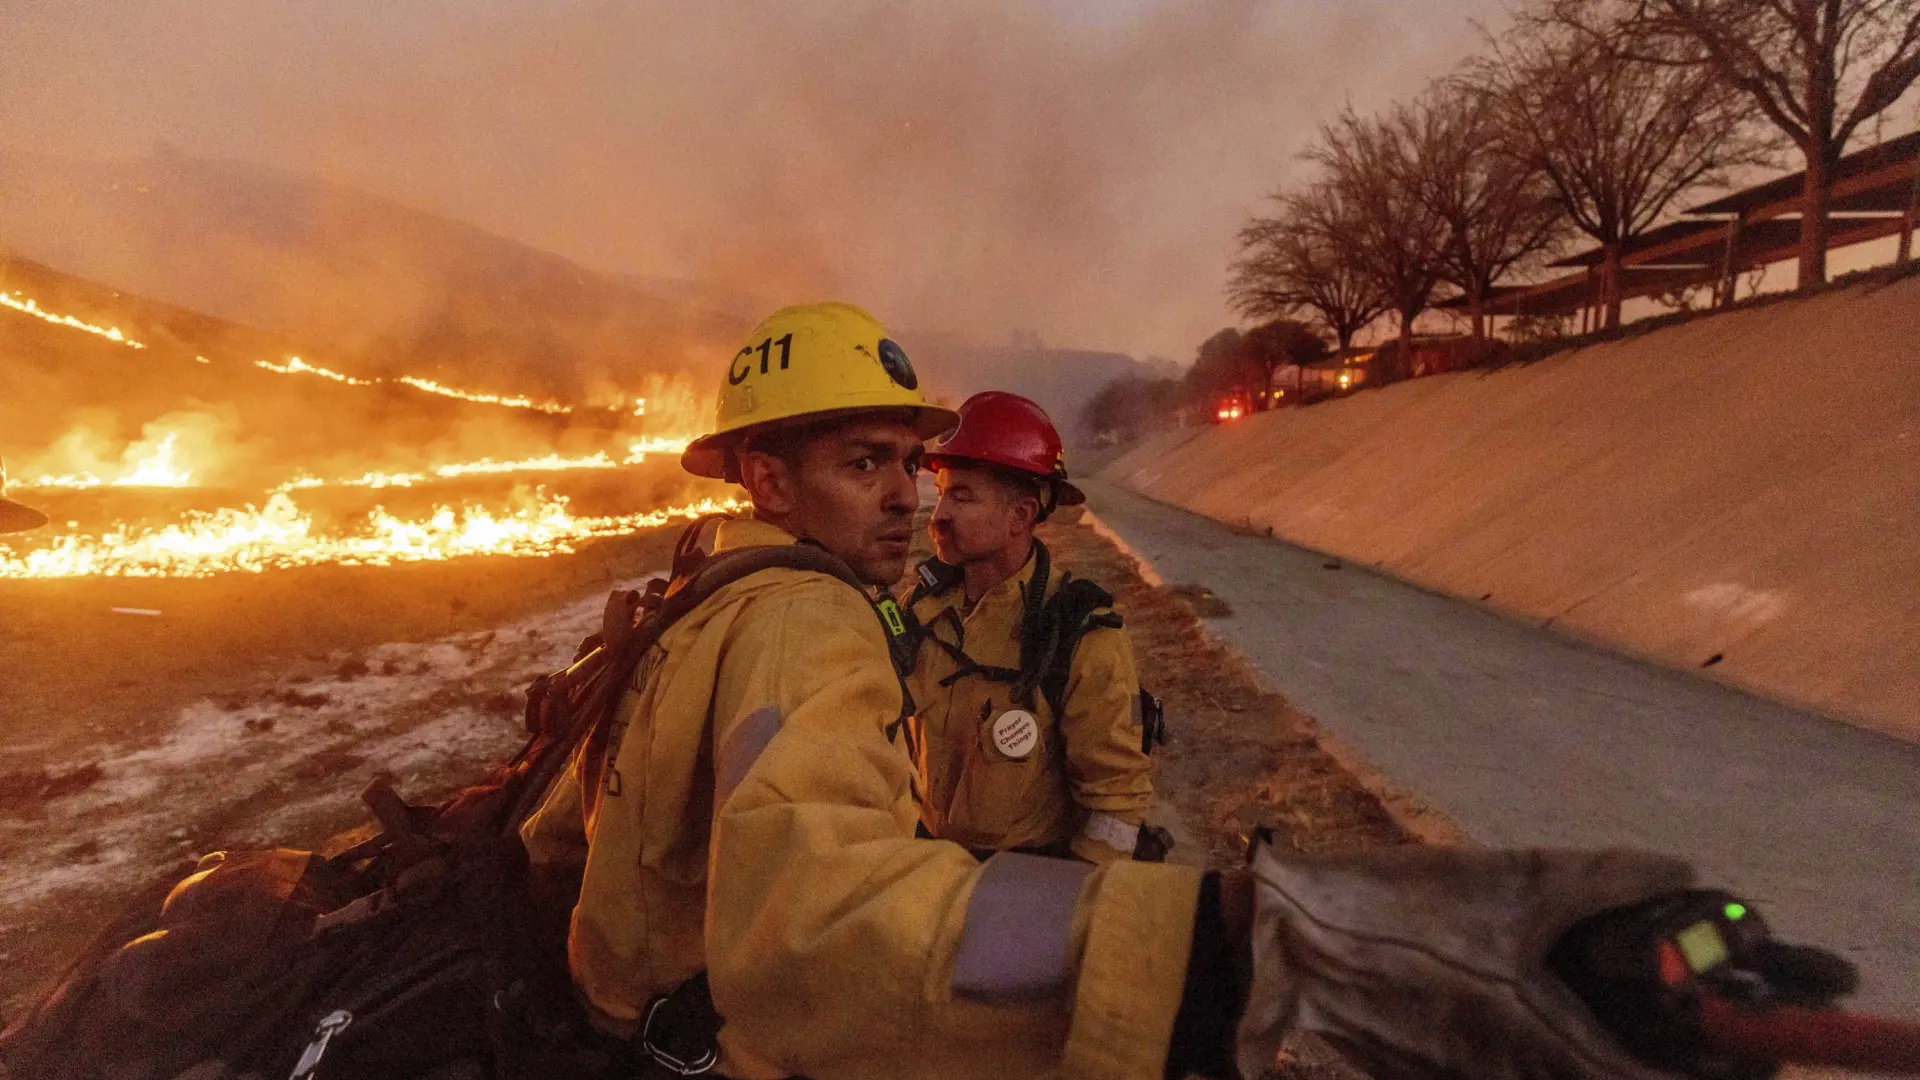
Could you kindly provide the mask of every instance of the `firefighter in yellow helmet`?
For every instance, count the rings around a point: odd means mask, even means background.
[[[7,482],[4,460],[0,460],[0,533],[7,533],[31,530],[46,524],[48,519],[39,511],[18,502],[5,498]]]
[[[602,747],[588,746],[521,833],[535,867],[585,857],[567,948],[574,982],[597,1028],[630,1046],[646,1070],[617,1075],[900,1080],[1037,1075],[1106,1078],[1255,1075],[1269,1067],[1285,1032],[1313,1030],[1365,1050],[1400,1076],[1658,1080],[1662,1075],[1623,1052],[1543,961],[1556,936],[1590,914],[1667,895],[1691,880],[1684,863],[1629,853],[1479,852],[1412,849],[1315,861],[1258,848],[1248,869],[1223,872],[1129,860],[1102,865],[1004,851],[982,862],[958,844],[916,837],[915,774],[888,637],[867,597],[828,573],[774,567],[723,586],[670,627],[636,668]],[[926,404],[905,356],[871,317],[847,304],[785,308],[755,330],[727,373],[715,433],[692,444],[682,461],[694,473],[735,477],[753,501],[753,517],[721,523],[715,549],[817,544],[877,587],[903,573],[922,439],[953,425],[953,413]]]
[[[980,849],[1041,851],[1103,863],[1132,856],[1157,857],[1155,833],[1139,841],[1153,797],[1146,729],[1157,726],[1158,701],[1140,693],[1130,642],[1105,590],[1055,564],[1033,529],[1058,506],[1081,503],[1085,497],[1066,477],[1062,440],[1038,404],[1010,393],[989,390],[962,403],[957,430],[931,446],[927,460],[939,492],[929,525],[937,557],[919,566],[908,602],[919,639],[909,686],[921,732],[923,820],[930,834]]]

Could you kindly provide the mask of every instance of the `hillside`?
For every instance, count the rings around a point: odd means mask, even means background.
[[[1380,568],[1403,579],[1627,651],[1912,738],[1920,738],[1920,446],[1920,279],[1910,278],[1701,320],[1507,369],[1422,379],[1312,407],[1261,414],[1231,425],[1168,433],[1130,451],[1106,475],[1159,500]]]
[[[0,366],[7,374],[0,397],[0,445],[21,478],[36,464],[55,473],[87,468],[85,460],[37,460],[48,455],[84,458],[90,443],[108,446],[138,438],[144,427],[158,422],[200,446],[202,460],[219,458],[206,482],[241,483],[305,470],[350,475],[437,459],[522,456],[555,452],[594,452],[644,430],[645,419],[612,410],[580,408],[566,414],[464,401],[397,383],[354,385],[310,373],[289,374],[259,366],[263,362],[285,367],[291,357],[318,357],[309,344],[107,287],[22,260],[0,258],[0,292],[103,329],[115,330],[142,348],[0,306]]]
[[[380,373],[401,371],[583,401],[631,389],[642,372],[699,369],[747,327],[739,317],[656,297],[623,280],[469,225],[334,183],[250,164],[192,158],[162,147],[146,158],[113,162],[79,162],[18,153],[0,154],[0,248],[98,281],[222,318],[297,337],[306,347]]]

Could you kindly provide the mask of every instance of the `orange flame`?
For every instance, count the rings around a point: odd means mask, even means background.
[[[176,462],[177,432],[168,432],[156,441],[136,443],[128,447],[122,458],[122,474],[108,482],[92,471],[54,475],[44,474],[24,480],[21,486],[39,488],[91,489],[104,486],[125,487],[188,487],[194,484],[192,472]],[[152,447],[142,453],[142,446]]]
[[[379,381],[355,378],[323,367],[309,364],[299,357],[289,357],[284,366],[263,360],[254,360],[255,366],[281,374],[311,374],[349,385],[370,386]]]
[[[183,487],[192,485],[192,473],[174,464],[174,453],[177,434],[169,432],[160,442],[151,453],[137,460],[133,471],[113,481],[114,486],[148,486]]]
[[[648,454],[667,454],[678,455],[684,452],[692,439],[685,437],[671,437],[647,436],[631,440],[625,463],[632,464],[642,462]]]
[[[536,410],[552,414],[567,414],[573,411],[572,407],[554,402],[535,402],[530,398],[518,395],[504,396],[458,390],[430,380],[413,376],[401,376],[396,381],[435,394],[473,402]]]
[[[118,328],[94,325],[68,315],[52,313],[40,308],[33,299],[0,290],[0,306],[7,307],[54,324],[80,330],[100,336],[134,349],[145,349],[145,345],[124,335]]]
[[[690,441],[684,438],[644,437],[630,441],[628,455],[617,462],[604,451],[592,455],[569,457],[557,454],[511,461],[497,461],[490,458],[440,465],[421,472],[368,472],[357,478],[328,480],[305,474],[271,489],[275,493],[323,487],[362,487],[376,489],[391,487],[410,487],[440,479],[453,479],[467,476],[530,472],[615,469],[642,462],[650,453],[680,453]]]
[[[188,513],[182,523],[136,531],[120,526],[98,535],[64,534],[47,546],[15,553],[0,543],[0,578],[64,578],[94,576],[155,577],[204,577],[227,572],[256,572],[320,564],[379,566],[480,555],[547,556],[572,553],[585,540],[660,526],[705,514],[739,510],[739,502],[713,500],[633,514],[596,517],[573,516],[566,499],[541,493],[533,503],[499,514],[474,505],[457,510],[441,505],[425,519],[401,519],[377,507],[357,530],[333,534],[322,532],[285,492],[273,494],[264,507]]]

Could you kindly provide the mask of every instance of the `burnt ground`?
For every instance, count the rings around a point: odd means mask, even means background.
[[[0,1008],[16,1012],[131,892],[204,852],[239,846],[313,846],[364,818],[354,795],[376,773],[391,776],[409,798],[427,797],[469,782],[518,744],[520,693],[535,674],[562,665],[597,619],[604,592],[664,567],[675,529],[591,544],[575,555],[529,559],[485,558],[384,568],[324,568],[193,580],[92,580],[0,583],[0,963]],[[1371,791],[1326,748],[1310,720],[1258,686],[1244,660],[1207,634],[1194,609],[1220,600],[1144,582],[1130,558],[1068,511],[1042,531],[1060,563],[1113,589],[1133,639],[1143,680],[1166,700],[1172,734],[1155,759],[1160,796],[1183,841],[1176,858],[1222,866],[1240,861],[1250,831],[1265,824],[1282,844],[1304,851],[1353,850],[1410,839]],[[159,616],[116,614],[113,606],[158,610]]]

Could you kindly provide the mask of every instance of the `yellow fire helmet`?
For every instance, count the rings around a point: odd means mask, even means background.
[[[45,515],[32,508],[5,498],[6,474],[4,461],[0,461],[0,533],[19,532],[37,528],[47,523],[48,519]]]
[[[920,437],[933,438],[953,429],[959,420],[955,411],[927,403],[907,355],[873,316],[851,303],[825,302],[784,308],[765,319],[733,357],[719,395],[715,431],[693,441],[682,455],[683,468],[697,475],[724,480],[728,455],[748,430],[804,418],[874,410],[912,410]]]

